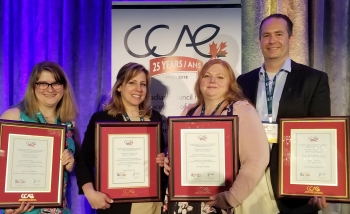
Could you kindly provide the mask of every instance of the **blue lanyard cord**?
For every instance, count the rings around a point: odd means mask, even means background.
[[[126,113],[123,113],[123,115],[128,122],[130,122],[131,121],[129,117]],[[144,118],[142,117],[140,117],[140,121],[144,121]]]
[[[281,72],[285,71],[286,70],[282,69],[274,76],[271,88],[271,92],[270,90],[269,83],[269,79],[267,74],[265,70],[265,88],[267,104],[268,112],[268,116],[271,117],[272,117],[272,110],[273,96],[275,88],[276,81],[277,75]]]
[[[220,102],[211,114],[211,116],[215,114],[220,107],[224,101],[223,101],[221,102]],[[205,110],[205,104],[203,104],[200,116],[204,116]]]
[[[268,112],[269,117],[272,116],[272,105],[273,97],[275,86],[277,74],[274,76],[272,84],[272,88],[270,92],[269,81],[269,79],[267,74],[265,70],[265,88],[267,104]]]

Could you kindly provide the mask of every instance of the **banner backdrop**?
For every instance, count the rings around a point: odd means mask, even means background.
[[[241,4],[236,4],[221,6],[214,5],[210,8],[187,8],[183,6],[155,8],[141,8],[120,7],[113,4],[112,15],[112,85],[114,84],[119,69],[128,62],[136,62],[142,64],[149,70],[152,77],[151,90],[153,108],[165,116],[179,116],[186,105],[197,102],[194,92],[194,85],[202,65],[210,59],[219,58],[228,62],[232,67],[236,76],[241,73]],[[163,131],[165,138],[167,135],[167,129],[166,120],[164,120]]]

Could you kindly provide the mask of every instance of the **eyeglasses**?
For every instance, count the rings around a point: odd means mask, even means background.
[[[50,84],[45,82],[36,82],[35,84],[41,89],[46,89],[50,86],[53,88],[51,89],[57,90],[62,88],[62,83],[56,82]]]

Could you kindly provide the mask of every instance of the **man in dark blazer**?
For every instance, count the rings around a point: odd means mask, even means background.
[[[289,48],[293,40],[292,32],[293,24],[289,18],[282,14],[272,14],[264,19],[261,23],[259,40],[262,53],[264,57],[264,63],[261,67],[240,76],[237,80],[242,89],[244,94],[256,107],[262,121],[275,122],[279,118],[315,117],[330,116],[330,94],[327,74],[304,65],[296,63],[289,58]],[[318,210],[322,209],[328,205],[324,197],[314,197],[310,199],[289,198],[276,201],[281,214],[317,214]],[[274,143],[272,146],[270,156],[270,172],[273,191],[276,199],[278,188],[278,144]]]

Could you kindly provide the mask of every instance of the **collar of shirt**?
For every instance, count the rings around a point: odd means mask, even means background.
[[[291,73],[291,61],[290,57],[288,57],[283,64],[280,70],[283,70],[289,73],[290,71]],[[264,76],[262,74],[266,73],[265,72],[264,64],[262,64],[262,65],[259,72],[259,76],[262,77]]]

